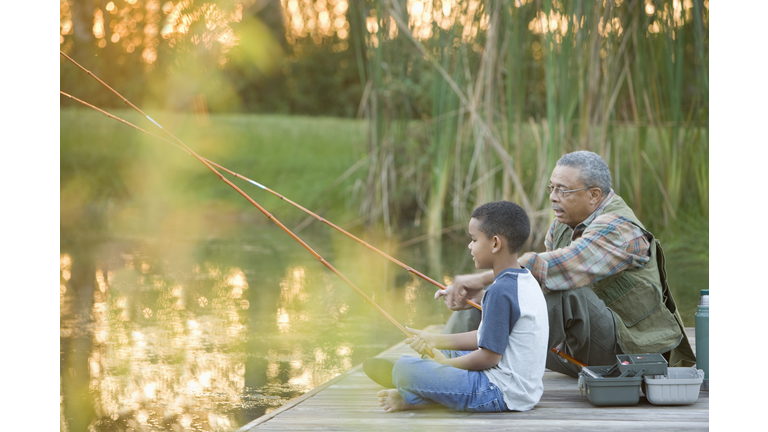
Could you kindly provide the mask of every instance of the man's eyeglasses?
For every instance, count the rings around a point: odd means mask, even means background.
[[[555,187],[551,185],[548,185],[547,188],[548,193],[551,195],[554,190],[560,198],[561,197],[562,197],[566,194],[578,191],[590,189],[589,187],[581,188],[582,189],[567,190],[563,190],[563,189],[559,187]]]

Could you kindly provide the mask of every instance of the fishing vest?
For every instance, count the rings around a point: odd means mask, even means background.
[[[614,195],[612,200],[605,208],[601,214],[614,213],[627,219],[640,228],[650,242],[651,259],[644,267],[625,270],[613,275],[603,278],[589,286],[613,313],[615,322],[617,341],[624,354],[669,353],[668,365],[686,367],[695,365],[695,356],[686,335],[683,323],[667,283],[664,254],[659,241],[649,232],[645,228],[632,211],[618,195]],[[565,224],[558,223],[555,228],[553,248],[558,250],[571,244],[572,230]]]

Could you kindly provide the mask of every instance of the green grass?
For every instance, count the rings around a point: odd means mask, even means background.
[[[94,111],[81,109],[62,109],[60,131],[62,228],[95,227],[102,223],[111,233],[156,233],[169,214],[180,213],[199,217],[250,218],[266,221],[266,217],[198,161],[181,150]],[[208,124],[203,124],[193,115],[162,113],[147,113],[199,154],[255,181],[314,211],[324,211],[321,215],[346,220],[354,217],[349,196],[358,172],[335,184],[339,178],[363,156],[365,125],[358,121],[341,119],[238,114],[211,115]],[[238,186],[282,222],[296,223],[305,219],[306,215],[273,195],[244,181],[227,176]],[[132,111],[120,110],[112,113],[156,135],[166,136],[158,128]]]
[[[709,288],[709,240],[708,219],[697,212],[691,211],[683,212],[674,224],[655,234],[660,241],[665,254],[669,285],[679,309],[681,315],[686,326],[694,327],[694,319],[699,299],[700,290]]]

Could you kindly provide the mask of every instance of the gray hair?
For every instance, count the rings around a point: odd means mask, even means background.
[[[611,187],[611,174],[607,165],[599,155],[590,151],[577,151],[563,155],[557,162],[555,166],[566,166],[578,168],[580,171],[579,177],[582,183],[588,188],[597,187],[601,189],[603,195],[610,193]]]

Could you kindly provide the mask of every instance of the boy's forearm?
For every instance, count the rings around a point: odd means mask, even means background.
[[[444,364],[450,365],[454,367],[466,370],[477,371],[488,369],[497,365],[501,358],[502,355],[486,349],[478,349],[469,354],[456,358],[447,359]]]
[[[478,348],[477,343],[477,329],[471,332],[452,334],[433,334],[431,342],[434,347],[438,349],[449,350],[457,350],[462,351],[475,350]]]

